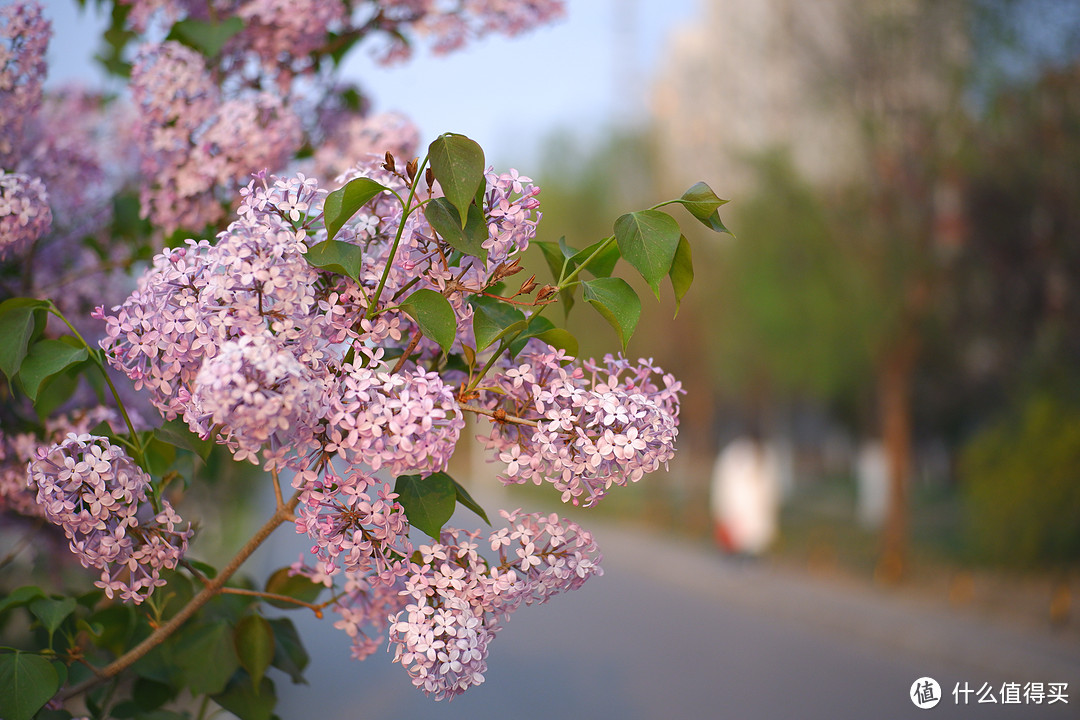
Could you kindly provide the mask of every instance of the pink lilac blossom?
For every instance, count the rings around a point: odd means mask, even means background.
[[[340,30],[347,19],[345,3],[320,0],[249,0],[239,3],[235,15],[244,21],[244,28],[232,41],[232,47],[241,52],[252,52],[267,71],[277,76],[285,89],[293,76],[311,70],[310,55],[324,46],[332,29]]]
[[[498,554],[498,564],[490,563],[479,554],[479,532],[465,533],[451,529],[444,530],[439,542],[419,547],[420,562],[414,562],[403,593],[409,604],[390,619],[389,640],[394,649],[394,660],[406,668],[415,686],[439,700],[451,698],[484,681],[489,643],[511,613],[521,607],[544,602],[559,593],[579,588],[589,577],[602,574],[601,555],[590,533],[559,516],[500,511],[510,526],[489,534],[488,543]]]
[[[0,170],[0,260],[10,256],[18,255],[47,232],[52,222],[52,215],[45,186],[38,178],[19,173],[11,173]]]
[[[47,69],[45,57],[52,25],[43,17],[40,4],[33,2],[16,2],[0,8],[0,169],[14,170],[21,151],[20,144],[26,119],[34,116],[41,102],[43,83]]]
[[[202,55],[171,40],[162,44],[144,47],[136,59],[131,78],[132,97],[139,111],[134,137],[140,148],[144,185],[141,195],[144,215],[168,233],[180,227],[199,229],[216,223],[224,217],[223,198],[235,190],[241,179],[261,169],[282,167],[302,143],[301,122],[281,98],[268,92],[226,99],[211,78]]]
[[[390,586],[409,571],[408,560],[414,550],[408,536],[409,526],[402,507],[396,500],[397,496],[383,483],[353,466],[342,476],[328,465],[322,473],[308,472],[298,473],[299,482],[303,482],[300,503],[297,509],[296,529],[298,533],[306,533],[315,543],[310,551],[319,561],[318,571],[328,579],[341,573],[366,576]]]
[[[369,369],[345,365],[340,382],[340,393],[332,399],[328,415],[328,446],[350,463],[366,463],[374,472],[384,468],[393,476],[414,472],[427,473],[445,470],[465,423],[451,388],[445,385],[437,373],[410,368],[398,373],[375,372]]]
[[[51,234],[54,241],[74,242],[101,229],[110,217],[112,199],[122,182],[134,174],[101,153],[102,147],[109,145],[109,135],[115,128],[116,114],[105,107],[103,98],[72,86],[47,94],[44,98],[34,124],[27,128],[23,154],[18,165],[23,171],[39,177],[48,189],[52,204],[53,226]],[[110,170],[105,169],[111,161],[117,166]]]
[[[382,156],[389,151],[402,166],[415,156],[419,141],[419,134],[415,125],[404,116],[396,113],[380,113],[368,116],[353,114],[334,122],[324,141],[316,149],[312,162],[313,174],[320,177],[337,177],[348,169],[351,161],[369,155]]]
[[[191,401],[193,426],[206,436],[214,425],[226,430],[224,440],[238,460],[248,460],[257,464],[259,450],[268,443],[278,446],[293,444],[295,436],[309,433],[323,410],[319,405],[321,381],[290,352],[279,345],[274,335],[244,335],[221,346],[213,357],[207,357],[195,379]]]
[[[602,498],[612,486],[635,482],[666,464],[673,457],[678,425],[678,395],[682,393],[681,384],[645,359],[636,366],[620,356],[606,356],[602,364],[589,360],[580,368],[563,366],[568,360],[562,352],[551,348],[527,350],[519,358],[519,364],[492,376],[482,399],[486,407],[532,423],[495,422],[489,435],[479,439],[508,467],[500,479],[508,484],[551,482],[562,494],[563,501],[592,506]]]
[[[37,491],[37,503],[42,506],[46,519],[63,528],[70,542],[70,548],[84,566],[101,569],[101,578],[94,584],[103,589],[109,598],[118,595],[123,600],[139,604],[166,581],[160,577],[161,570],[175,568],[185,552],[192,532],[189,525],[180,530],[183,521],[166,500],[160,499],[160,511],[145,512],[151,478],[120,448],[99,436],[70,433],[64,441],[49,448],[40,448],[28,467],[29,485]]]

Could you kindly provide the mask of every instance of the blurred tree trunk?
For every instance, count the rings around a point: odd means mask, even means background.
[[[885,583],[896,583],[903,578],[907,565],[909,511],[908,482],[911,474],[912,442],[912,409],[911,402],[913,378],[916,369],[918,340],[916,334],[910,331],[904,331],[895,348],[888,352],[878,371],[878,388],[880,423],[888,470],[889,486],[888,504],[882,538],[882,549],[876,574]]]

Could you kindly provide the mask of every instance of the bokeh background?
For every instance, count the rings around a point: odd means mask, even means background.
[[[686,386],[677,459],[670,468],[576,516],[610,544],[608,575],[572,597],[515,617],[493,646],[488,684],[447,706],[434,705],[410,688],[404,673],[379,656],[357,666],[328,623],[314,624],[312,685],[280,690],[283,717],[408,717],[743,717],[905,717],[920,712],[907,698],[912,681],[935,674],[943,686],[942,716],[1080,717],[1080,399],[1080,4],[1063,0],[570,0],[566,20],[514,40],[492,39],[448,58],[422,57],[402,68],[381,68],[358,51],[343,66],[373,97],[376,110],[401,110],[418,122],[423,139],[450,130],[478,139],[497,168],[516,167],[543,187],[541,238],[584,247],[607,235],[616,216],[677,195],[700,179],[732,202],[720,211],[733,235],[692,234],[695,284],[677,312],[670,290],[646,306],[628,355],[648,354]],[[751,439],[771,458],[776,528],[761,552],[729,553],[710,513],[717,457],[738,439]],[[47,0],[55,25],[49,83],[102,82],[90,60],[105,18],[64,0]],[[1070,703],[957,706],[954,687],[1014,682],[1069,682]],[[482,459],[464,452],[455,477],[469,477],[484,505],[556,510],[557,498],[535,489],[500,489]],[[588,307],[577,307],[568,319],[587,355],[610,351],[618,338]],[[445,78],[466,74],[490,79],[486,102],[462,104]],[[262,553],[267,566],[305,548],[287,536]]]

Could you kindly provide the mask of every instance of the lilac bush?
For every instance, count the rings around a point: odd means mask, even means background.
[[[352,0],[346,3],[243,1],[132,0],[115,6],[107,65],[129,77],[130,100],[108,100],[84,91],[41,92],[48,25],[34,3],[21,1],[0,10],[0,91],[11,101],[0,108],[0,273],[1,391],[13,400],[0,416],[0,523],[14,516],[62,534],[79,565],[100,572],[94,590],[25,586],[0,599],[0,613],[27,612],[44,643],[30,650],[0,648],[0,676],[21,679],[0,691],[0,717],[18,720],[84,706],[93,717],[184,709],[184,697],[202,697],[246,720],[267,720],[277,698],[270,667],[299,683],[307,657],[290,620],[266,615],[269,608],[332,612],[360,660],[387,646],[418,689],[447,700],[484,681],[492,640],[514,611],[576,588],[600,573],[601,554],[588,530],[557,516],[500,511],[506,527],[483,532],[445,526],[459,504],[488,523],[487,513],[449,472],[471,415],[483,430],[478,442],[506,484],[551,484],[563,502],[590,508],[610,491],[667,466],[678,434],[680,383],[649,360],[612,353],[599,360],[579,358],[576,339],[547,316],[550,306],[578,294],[610,324],[625,350],[641,311],[636,291],[614,271],[622,260],[654,289],[669,280],[678,302],[693,279],[689,247],[677,221],[660,207],[679,203],[695,219],[718,231],[720,199],[701,182],[678,198],[618,218],[612,235],[582,249],[535,240],[542,209],[540,188],[516,169],[496,170],[473,140],[448,132],[420,150],[417,130],[402,116],[370,114],[367,99],[334,81],[330,66],[361,42],[386,62],[405,60],[420,37],[442,53],[492,33],[513,35],[563,12],[556,0]],[[275,497],[275,510],[231,559],[217,567],[198,556],[199,507],[177,514],[192,485],[212,482],[213,469],[231,463],[258,467]],[[260,581],[238,574],[249,555],[282,525],[309,539],[310,553]],[[524,270],[529,247],[539,248],[552,273],[549,283]],[[147,699],[145,683],[164,689]]]

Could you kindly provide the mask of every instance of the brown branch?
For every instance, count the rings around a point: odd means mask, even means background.
[[[290,603],[309,608],[314,612],[317,618],[321,619],[323,616],[321,606],[309,603],[290,596],[262,591],[251,590],[243,588],[228,587],[224,587],[219,591],[223,594],[228,594],[249,596]]]
[[[418,328],[412,336],[408,345],[405,349],[392,370],[390,374],[396,374],[401,370],[407,360],[418,344],[422,335],[422,333]]]
[[[293,512],[301,497],[298,490],[285,506],[279,508],[217,575],[183,608],[174,616],[151,633],[146,639],[102,669],[95,670],[95,676],[62,691],[56,696],[61,702],[80,694],[97,684],[122,672],[167,638],[211,599],[222,592],[228,580],[276,528],[293,517]]]
[[[492,418],[495,422],[518,424],[533,427],[539,427],[538,421],[536,421],[509,415],[502,409],[490,410],[480,407],[459,403],[459,409]]]

